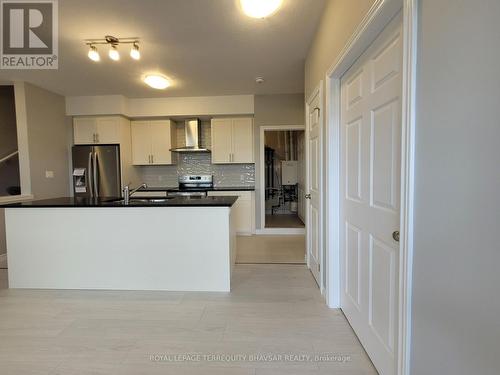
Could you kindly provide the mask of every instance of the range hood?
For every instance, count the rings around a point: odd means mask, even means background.
[[[185,121],[184,137],[185,141],[185,145],[181,147],[175,147],[169,151],[182,153],[191,152],[210,152],[210,150],[201,146],[201,124],[199,119],[189,119]]]

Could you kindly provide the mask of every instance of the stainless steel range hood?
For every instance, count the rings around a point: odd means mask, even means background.
[[[190,119],[185,121],[185,128],[184,130],[185,134],[184,138],[185,140],[185,145],[175,148],[174,148],[169,151],[182,153],[191,152],[210,152],[210,150],[201,146],[201,124],[199,119]]]

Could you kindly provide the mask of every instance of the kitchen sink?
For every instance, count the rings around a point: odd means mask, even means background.
[[[163,198],[131,198],[130,197],[128,205],[143,204],[157,204],[164,203],[174,198],[175,197],[165,197]],[[117,198],[119,199],[114,199],[106,201],[106,203],[120,203],[125,204],[123,198]]]

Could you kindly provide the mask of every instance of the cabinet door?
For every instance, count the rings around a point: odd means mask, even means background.
[[[232,129],[232,163],[254,163],[254,159],[253,128],[253,119],[249,118],[243,118],[239,119],[234,119]]]
[[[131,124],[132,148],[132,160],[134,165],[145,165],[150,164],[152,151],[151,135],[150,130],[150,126],[149,122],[137,121],[133,121]]]
[[[150,121],[150,129],[152,148],[152,164],[159,165],[172,164],[172,154],[170,150],[172,145],[171,132],[171,121]]]
[[[105,117],[101,118],[97,118],[97,142],[103,144],[115,144],[120,143],[120,118],[114,117]]]
[[[254,209],[254,200],[252,191],[213,191],[208,193],[209,196],[238,196],[238,199],[232,207],[232,213],[234,220],[235,231],[240,234],[253,234],[254,230],[254,222],[255,218]]]
[[[75,118],[73,122],[74,134],[74,144],[91,144],[95,143],[95,136],[97,129],[97,125],[96,127],[97,122],[96,118]]]
[[[217,164],[223,164],[231,162],[232,145],[232,119],[214,119],[211,124],[212,154],[212,163]]]

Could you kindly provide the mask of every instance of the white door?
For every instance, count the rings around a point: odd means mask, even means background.
[[[95,118],[75,118],[73,127],[74,133],[74,144],[91,144],[96,143],[97,121]]]
[[[239,119],[233,119],[232,146],[232,163],[254,163],[253,151],[254,153],[253,134],[253,119],[249,118],[243,118]]]
[[[150,121],[150,132],[152,148],[152,164],[165,165],[172,164],[171,141],[171,125],[170,121]]]
[[[340,237],[341,245],[341,306],[343,311],[377,369],[381,375],[391,375],[396,373],[397,341],[397,296],[399,244],[393,238],[393,232],[399,230],[400,208],[401,110],[402,35],[401,17],[392,21],[375,41],[342,78],[341,83],[341,223]]]
[[[308,114],[306,134],[307,140],[307,193],[305,197],[307,198],[306,217],[307,224],[306,228],[307,236],[307,264],[319,286],[322,286],[321,277],[322,237],[322,140],[321,117],[321,97],[319,93],[308,103]]]
[[[150,130],[150,126],[149,122],[141,121],[133,121],[131,124],[132,152],[133,165],[146,165],[151,163],[151,154],[152,146]]]
[[[230,163],[232,158],[231,159],[232,147],[232,119],[213,119],[211,123],[212,153],[212,163]]]

